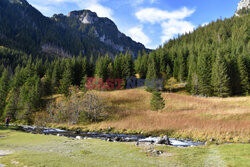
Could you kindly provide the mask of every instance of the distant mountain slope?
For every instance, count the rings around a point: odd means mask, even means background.
[[[82,10],[78,11],[73,11],[68,14],[68,16],[65,16],[61,14],[52,16],[52,19],[61,24],[64,26],[69,26],[75,30],[80,31],[82,36],[85,37],[89,37],[96,40],[97,41],[114,50],[120,52],[125,52],[129,50],[130,50],[134,53],[131,54],[137,54],[138,51],[143,49],[149,51],[140,43],[138,43],[132,40],[131,38],[120,32],[114,22],[107,18],[102,18],[98,17],[96,13],[92,12],[89,10]]]
[[[114,54],[131,50],[132,54],[136,55],[138,51],[143,50],[149,51],[142,44],[135,42],[130,38],[121,33],[113,22],[107,18],[100,18],[94,13],[87,10],[70,12],[69,16],[58,15],[54,15],[54,17],[50,18],[44,16],[37,10],[24,0],[0,0],[0,45],[21,50],[26,52],[35,54],[43,52],[49,53],[65,57],[72,55],[77,55],[81,50],[85,55],[98,54],[103,54],[107,52]]]

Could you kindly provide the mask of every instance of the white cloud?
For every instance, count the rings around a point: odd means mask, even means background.
[[[208,22],[204,23],[201,25],[203,27],[208,25],[210,23]]]
[[[153,4],[159,1],[157,0],[129,0],[128,2],[132,7],[136,7],[143,4],[147,3],[148,4]]]
[[[180,20],[170,20],[167,22],[163,22],[161,25],[163,32],[163,36],[161,37],[162,43],[163,43],[168,40],[172,38],[176,35],[178,34],[182,34],[186,33],[191,32],[193,31],[195,27],[191,22]]]
[[[112,17],[113,13],[112,9],[109,8],[104,6],[99,3],[99,0],[95,0],[83,2],[82,0],[75,0],[78,1],[78,6],[82,9],[88,9],[92,11],[96,12],[99,17],[109,17],[107,18],[113,19]]]
[[[180,8],[182,9],[171,11],[163,10],[156,8],[144,8],[135,13],[135,15],[140,22],[144,23],[159,24],[161,25],[162,31],[161,42],[163,43],[174,37],[178,34],[182,34],[186,33],[191,32],[194,30],[195,26],[190,22],[184,19],[192,15],[195,11],[194,9],[189,9],[186,7]],[[153,3],[157,0],[151,0],[152,4]]]
[[[80,10],[84,9],[88,9],[92,11],[97,13],[98,16],[103,17],[107,17],[111,19],[114,19],[112,18],[113,12],[113,10],[101,4],[101,0],[45,0],[28,0],[31,4],[46,15],[48,16],[52,16],[51,11],[55,11],[55,7],[61,8],[59,7],[64,3],[75,3],[80,9]],[[47,11],[46,9],[47,7]]]
[[[143,26],[141,25],[139,26],[137,26],[132,28],[128,30],[128,34],[132,39],[145,45],[149,45],[147,44],[151,43],[151,41],[149,37],[143,32]]]
[[[145,8],[140,10],[135,14],[138,19],[142,22],[148,22],[153,24],[158,23],[159,23],[168,19],[183,19],[190,16],[191,15],[195,12],[195,10],[191,10],[185,7],[182,8],[182,9],[171,12],[164,10],[163,10],[156,8]]]

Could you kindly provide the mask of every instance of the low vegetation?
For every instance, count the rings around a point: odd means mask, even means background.
[[[141,145],[137,146],[133,143],[111,143],[99,140],[74,140],[63,137],[39,135],[28,134],[11,130],[0,127],[0,154],[6,153],[0,159],[0,164],[3,164],[9,167],[38,166],[54,167],[89,166],[87,167],[96,166],[132,166],[176,166],[181,167],[194,166],[198,167],[205,166],[220,166],[243,167],[250,165],[249,153],[250,145],[248,144],[227,144],[218,146],[214,145],[199,147],[181,148],[177,148],[166,146],[153,146]],[[160,155],[152,154],[151,150],[158,150],[164,153]]]
[[[152,96],[150,93],[140,89],[135,89],[133,90],[110,91],[96,92],[99,97],[103,98],[110,107],[108,111],[109,117],[101,122],[84,125],[52,124],[52,126],[74,130],[80,128],[86,131],[110,131],[110,129],[117,133],[141,133],[147,135],[156,135],[167,134],[173,137],[190,138],[204,140],[209,140],[212,138],[219,142],[249,142],[250,126],[250,97],[243,97],[221,98],[214,97],[208,98],[179,94],[169,93],[161,93],[165,101],[165,108],[156,112],[157,111],[151,111],[150,101]]]

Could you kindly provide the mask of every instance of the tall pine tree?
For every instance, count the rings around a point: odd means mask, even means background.
[[[9,86],[9,73],[7,69],[4,69],[4,70],[0,79],[0,116],[2,116],[4,108],[6,104],[6,99],[8,94]]]
[[[66,97],[70,95],[69,88],[71,86],[72,82],[72,75],[71,64],[69,60],[66,62],[66,66],[65,69],[63,73],[62,79],[60,81],[60,85],[59,89],[60,93],[64,94]]]
[[[211,65],[210,55],[209,55],[205,52],[201,54],[200,54],[198,58],[197,66],[198,80],[198,84],[199,94],[207,96],[211,96],[212,89],[211,88],[211,74],[212,70]]]
[[[223,56],[222,52],[218,51],[215,62],[213,65],[212,76],[212,83],[214,90],[214,94],[219,97],[226,97],[230,95],[229,82],[229,80],[226,61],[224,55]]]

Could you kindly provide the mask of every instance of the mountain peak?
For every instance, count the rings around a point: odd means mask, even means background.
[[[73,11],[68,14],[68,17],[71,17],[79,19],[82,23],[87,24],[92,24],[97,21],[99,20],[99,19],[96,13],[89,10],[82,10],[78,11]]]
[[[87,10],[72,11],[66,16],[62,14],[56,14],[51,18],[43,16],[38,10],[33,7],[25,0],[0,0],[0,16],[1,20],[0,25],[0,41],[1,45],[17,49],[24,50],[30,54],[48,53],[50,55],[56,55],[60,56],[71,55],[77,55],[80,51],[89,57],[92,54],[96,55],[105,53],[109,53],[111,56],[121,52],[131,51],[134,56],[141,50],[150,51],[143,45],[132,40],[131,38],[120,32],[114,22],[108,18],[104,17],[100,17],[94,12]],[[9,29],[4,28],[9,26]]]
[[[248,13],[248,11],[250,8],[250,0],[241,0],[238,4],[237,10],[235,14],[237,16],[241,15],[241,14]],[[244,10],[243,13],[242,12],[242,10]]]
[[[23,5],[28,5],[28,3],[24,0],[8,0],[9,2],[9,3]]]

